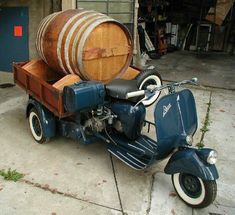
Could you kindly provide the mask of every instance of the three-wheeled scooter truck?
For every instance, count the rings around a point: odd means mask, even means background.
[[[58,73],[51,72],[49,67],[42,60],[14,64],[14,81],[30,95],[26,110],[26,115],[29,120],[30,129],[33,137],[38,143],[42,143],[57,135],[61,135],[89,144],[101,139],[107,146],[108,151],[129,166],[137,170],[142,170],[170,156],[164,171],[172,176],[172,182],[177,193],[184,202],[192,207],[205,207],[212,203],[216,196],[217,188],[216,181],[219,176],[215,165],[217,158],[217,152],[209,148],[200,149],[193,147],[193,136],[197,129],[197,115],[194,97],[189,89],[178,90],[179,87],[185,84],[193,84],[197,83],[197,78],[163,85],[150,81],[153,74],[142,79],[144,87],[140,89],[140,83],[135,75],[136,69],[130,68],[126,77],[113,80],[105,84],[100,81],[83,81],[76,74],[62,76]],[[167,89],[169,94],[160,98],[155,105],[153,121],[146,120],[146,111],[145,102],[155,101],[162,89]],[[142,133],[142,128],[146,125],[156,130],[156,140]]]

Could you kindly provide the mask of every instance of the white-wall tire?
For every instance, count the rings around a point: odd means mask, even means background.
[[[200,178],[199,177],[184,173],[177,173],[172,175],[172,182],[175,189],[180,198],[187,204],[195,208],[202,208],[207,206],[213,202],[216,196],[217,189],[216,182],[214,181],[205,181]],[[192,180],[192,184],[190,186],[190,180]],[[189,181],[187,183],[187,176]],[[188,186],[189,188],[186,187]]]
[[[38,143],[42,143],[45,142],[46,138],[44,136],[42,126],[41,120],[39,115],[35,108],[32,108],[29,113],[29,125],[31,133],[33,137]]]
[[[141,90],[145,90],[148,85],[157,85],[155,86],[160,87],[162,84],[162,80],[160,74],[154,70],[147,70],[142,72],[136,77],[138,88]],[[142,102],[145,106],[149,106],[153,104],[158,98],[159,97],[161,92],[159,91],[157,91],[154,96],[153,96],[149,99]]]

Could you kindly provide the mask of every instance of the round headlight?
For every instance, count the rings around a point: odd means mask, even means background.
[[[186,135],[186,142],[190,145],[194,144],[193,143],[193,136],[192,135],[188,135],[187,137]]]
[[[218,155],[217,151],[213,150],[211,150],[208,155],[207,160],[208,163],[211,164],[215,164],[217,160]]]

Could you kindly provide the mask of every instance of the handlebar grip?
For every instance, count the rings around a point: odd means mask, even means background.
[[[198,79],[199,78],[195,77],[191,79],[194,83],[197,83]]]
[[[145,91],[143,90],[139,90],[141,91],[136,91],[127,93],[126,95],[126,99],[139,96],[145,95]]]

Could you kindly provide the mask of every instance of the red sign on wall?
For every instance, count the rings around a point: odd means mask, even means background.
[[[14,36],[17,37],[22,37],[23,33],[23,29],[22,26],[14,26]]]

